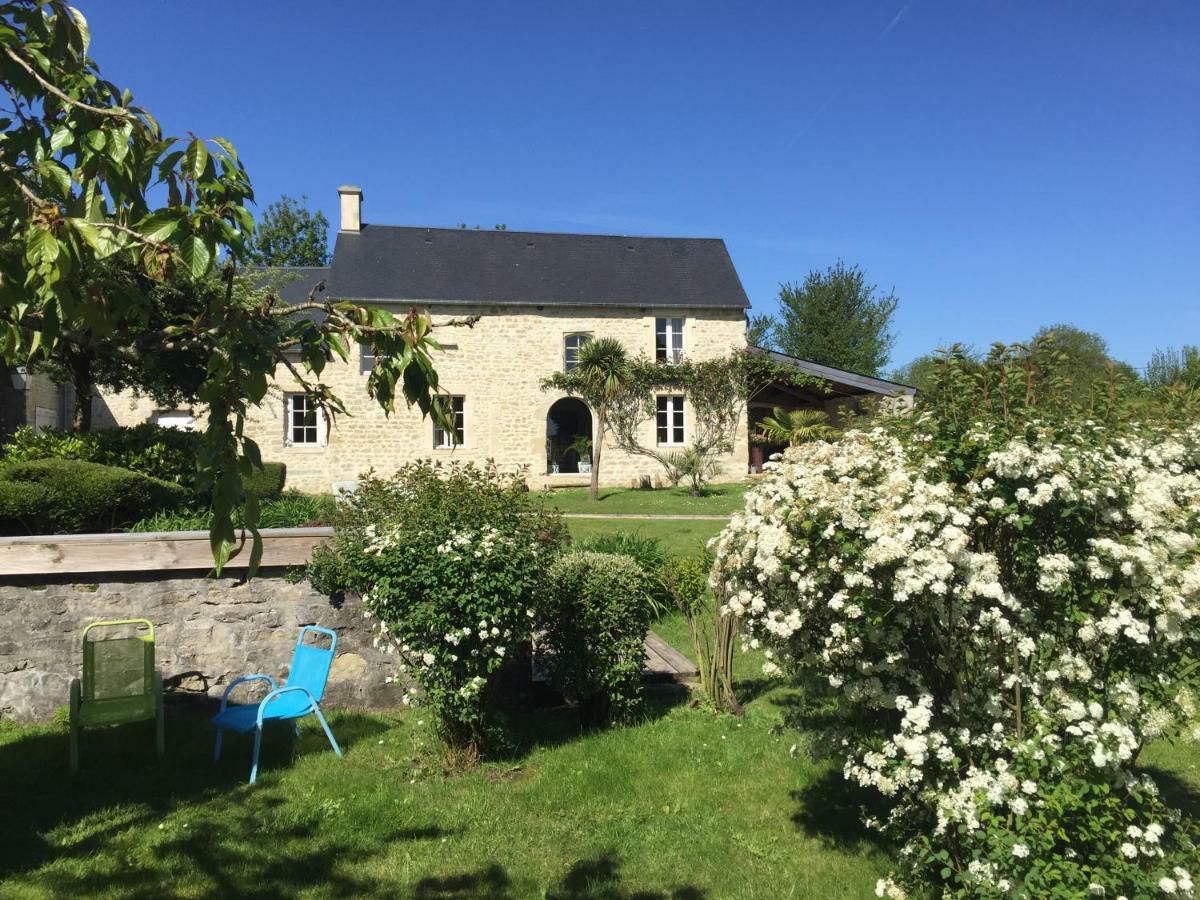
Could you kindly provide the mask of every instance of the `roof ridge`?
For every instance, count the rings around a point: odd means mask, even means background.
[[[724,238],[712,236],[649,235],[559,231],[546,231],[486,228],[465,228],[444,226],[403,225],[389,224],[362,223],[361,229],[365,232],[368,228],[425,231],[443,231],[457,233],[497,234],[512,235],[530,235],[601,238],[644,240],[692,241],[710,241],[724,243]]]

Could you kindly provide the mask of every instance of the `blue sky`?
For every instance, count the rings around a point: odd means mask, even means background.
[[[93,52],[107,77],[131,90],[171,130],[232,139],[247,162],[262,205],[284,193],[304,195],[336,223],[336,186],[347,181],[363,186],[366,222],[444,226],[505,223],[514,229],[724,237],[756,312],[773,311],[779,284],[842,258],[900,296],[894,365],[954,340],[977,344],[1026,338],[1039,326],[1063,320],[1102,333],[1116,357],[1142,367],[1155,347],[1200,341],[1200,3],[1033,2],[653,3],[364,3],[77,0],[93,27]]]

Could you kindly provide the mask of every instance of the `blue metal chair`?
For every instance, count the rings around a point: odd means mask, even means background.
[[[333,658],[337,638],[334,631],[316,626],[301,627],[286,685],[279,688],[269,675],[255,674],[237,678],[227,687],[222,698],[220,711],[212,719],[217,729],[214,753],[214,763],[220,758],[223,734],[226,729],[242,733],[255,732],[250,784],[256,782],[263,724],[272,720],[292,720],[295,734],[299,735],[298,719],[311,713],[316,715],[335,753],[341,758],[342,752],[319,707]],[[271,686],[269,691],[258,704],[242,704],[228,705],[228,698],[237,685],[252,681],[265,681]],[[330,641],[328,649],[304,643],[306,632],[328,635]]]

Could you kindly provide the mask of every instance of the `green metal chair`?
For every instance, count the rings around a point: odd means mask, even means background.
[[[161,759],[164,753],[164,729],[162,676],[155,666],[154,625],[147,619],[122,620],[94,622],[84,628],[82,639],[83,662],[82,679],[73,679],[70,688],[70,766],[72,774],[79,771],[79,738],[81,729],[156,719],[156,752]],[[106,637],[88,636],[94,630],[109,634],[118,626],[136,626],[136,633]]]

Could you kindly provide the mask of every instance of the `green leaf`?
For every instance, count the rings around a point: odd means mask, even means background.
[[[75,139],[74,133],[67,125],[61,125],[52,132],[50,140],[51,153],[57,153],[63,148],[73,143]]]
[[[107,139],[103,131],[97,130],[91,130],[84,135],[84,143],[93,150],[97,152],[101,151],[105,148]]]
[[[89,25],[83,14],[76,7],[67,7],[75,23],[81,42],[80,51],[82,55],[86,55],[89,48],[91,38]]]
[[[189,144],[184,157],[184,170],[193,180],[197,180],[203,175],[208,162],[209,155],[203,140],[196,137]]]
[[[51,263],[58,257],[60,249],[56,236],[46,228],[39,228],[28,233],[26,244],[26,252],[27,258],[31,264],[36,265],[40,263]]]
[[[148,240],[159,242],[164,241],[174,233],[180,224],[181,214],[177,212],[168,210],[159,210],[139,222],[137,228]]]
[[[193,235],[185,239],[180,247],[180,255],[188,271],[193,279],[200,279],[208,272],[212,258],[212,253],[202,239]]]
[[[238,161],[238,156],[236,150],[231,142],[224,138],[218,137],[213,137],[213,142],[223,149],[234,161]]]

